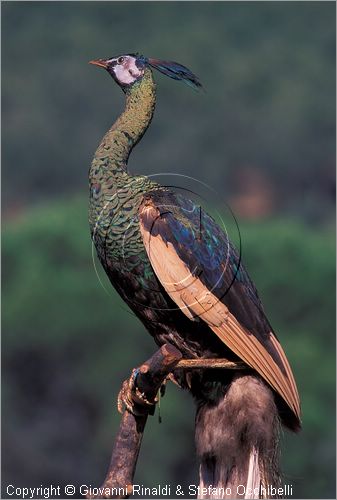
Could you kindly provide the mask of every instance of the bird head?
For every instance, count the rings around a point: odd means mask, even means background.
[[[152,68],[176,80],[180,80],[196,89],[203,87],[197,77],[186,67],[178,63],[171,61],[165,61],[157,59],[149,58],[139,54],[128,54],[106,59],[98,59],[90,61],[89,63],[106,69],[120,87],[124,90],[143,78],[147,68]]]

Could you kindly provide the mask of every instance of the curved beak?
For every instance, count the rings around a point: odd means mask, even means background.
[[[108,65],[106,60],[104,59],[95,59],[97,60],[93,60],[89,61],[89,65],[90,64],[105,68],[106,69]]]

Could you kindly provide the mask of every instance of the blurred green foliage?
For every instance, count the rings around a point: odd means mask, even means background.
[[[267,178],[273,191],[273,209],[266,218],[252,222],[239,221],[243,242],[243,259],[260,292],[265,308],[294,369],[303,405],[303,433],[285,436],[283,451],[284,480],[292,484],[295,498],[330,498],[335,496],[335,277],[334,211],[335,147],[335,2],[300,2],[2,2],[2,14],[3,208],[3,368],[2,401],[3,433],[3,486],[10,482],[21,487],[45,484],[99,484],[104,476],[119,418],[114,404],[120,385],[132,368],[151,355],[155,347],[149,335],[112,290],[98,265],[98,272],[108,293],[101,286],[94,271],[87,219],[87,171],[98,141],[122,109],[124,96],[105,73],[87,65],[89,59],[137,51],[153,57],[176,60],[189,67],[201,78],[207,93],[196,95],[189,89],[158,74],[158,104],[152,126],[130,159],[130,171],[146,174],[167,171],[191,175],[216,187],[225,200],[235,195],[235,177],[242,167],[251,167]],[[170,385],[162,402],[163,424],[151,417],[146,430],[135,481],[145,485],[197,483],[193,438],[193,404],[189,396]]]
[[[3,241],[4,280],[3,285],[3,362],[6,373],[3,386],[3,436],[6,453],[3,458],[3,480],[27,486],[52,481],[57,484],[99,484],[107,465],[113,437],[119,421],[115,401],[122,380],[128,376],[130,369],[148,358],[155,348],[152,340],[136,318],[128,312],[99,269],[99,274],[108,293],[102,287],[94,271],[86,217],[86,202],[79,198],[34,209],[4,230]],[[335,366],[334,362],[335,246],[333,235],[329,229],[314,231],[299,222],[280,219],[241,225],[244,259],[259,290],[267,311],[293,366],[302,400],[303,416],[303,431],[299,436],[290,435],[284,447],[283,460],[286,480],[292,484],[297,498],[328,498],[334,495]],[[159,483],[195,483],[197,475],[193,444],[193,402],[187,394],[170,385],[162,404],[163,425],[159,425],[155,417],[151,419],[147,428],[135,481],[149,486]]]
[[[206,94],[195,94],[188,88],[157,73],[158,105],[152,126],[130,161],[130,169],[144,174],[170,170],[206,179],[232,195],[233,185],[230,181],[239,166],[256,166],[275,184],[279,204],[282,209],[320,220],[328,215],[334,195],[335,130],[335,2],[309,2],[17,2],[4,2],[2,6],[2,29],[3,111],[6,117],[3,139],[4,204],[7,208],[85,187],[88,163],[102,135],[117,116],[123,104],[122,93],[106,73],[87,64],[90,59],[128,52],[140,52],[151,57],[177,60],[191,68],[200,78],[206,89]]]

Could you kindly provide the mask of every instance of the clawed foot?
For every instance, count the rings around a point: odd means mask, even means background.
[[[118,411],[122,414],[125,409],[131,413],[136,416],[140,416],[148,414],[153,415],[155,410],[155,406],[158,401],[158,394],[153,401],[149,401],[144,393],[141,392],[137,386],[136,381],[139,369],[133,369],[132,373],[129,379],[124,381],[123,383],[117,399],[117,407]],[[165,385],[165,381],[160,391],[162,395],[162,389]]]

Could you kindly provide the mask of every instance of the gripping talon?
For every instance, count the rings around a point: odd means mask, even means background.
[[[125,409],[132,412],[132,403],[129,385],[129,380],[125,380],[123,383],[118,395],[117,400],[117,408],[119,413],[122,415]]]
[[[136,416],[141,416],[148,413],[153,415],[155,406],[158,400],[157,396],[153,402],[152,402],[147,399],[144,393],[139,390],[136,384],[136,379],[140,369],[133,369],[131,375],[129,379],[124,381],[121,388],[117,398],[117,407],[118,411],[122,414],[126,410]]]

